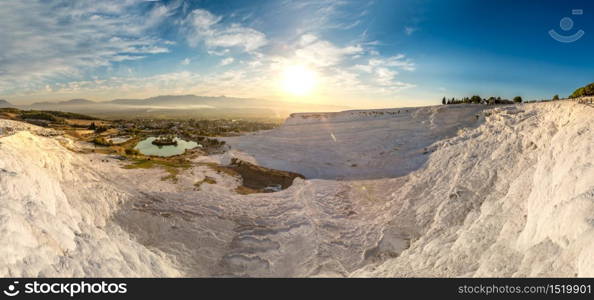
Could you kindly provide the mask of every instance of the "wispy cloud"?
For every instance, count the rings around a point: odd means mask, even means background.
[[[376,94],[391,96],[400,91],[415,86],[400,78],[416,69],[414,61],[407,56],[392,51],[387,53],[381,42],[370,38],[364,27],[365,10],[369,4],[356,2],[357,8],[348,13],[342,9],[353,2],[338,0],[285,1],[286,6],[299,12],[298,24],[289,31],[283,30],[283,35],[275,34],[275,28],[252,11],[241,13],[216,14],[204,8],[193,7],[182,1],[174,1],[167,5],[139,0],[88,2],[74,2],[63,0],[49,4],[40,0],[3,3],[0,7],[0,48],[0,95],[34,96],[38,99],[51,98],[88,97],[94,99],[106,99],[120,97],[146,97],[162,94],[183,94],[226,95],[253,97],[285,97],[277,81],[284,70],[291,65],[304,65],[315,72],[318,77],[317,93],[329,99],[350,95],[365,97]],[[160,59],[159,55],[172,55],[173,69],[151,68],[151,58]],[[139,60],[143,60],[142,68],[135,67]],[[159,29],[169,26],[166,35]],[[104,71],[119,68],[120,72]],[[344,38],[347,31],[352,39]],[[153,76],[142,75],[146,71]]]
[[[361,53],[363,50],[360,45],[351,45],[344,47],[338,47],[326,40],[320,40],[317,36],[310,34],[306,34],[300,37],[297,50],[295,52],[297,59],[315,66],[324,67],[335,65],[342,61],[344,57]]]
[[[404,29],[404,33],[409,36],[411,35],[418,30],[418,28],[410,26],[406,26]]]
[[[232,64],[235,60],[233,57],[227,57],[229,58],[224,58],[226,59],[221,60],[220,65],[223,66],[224,66]]]
[[[364,11],[370,4],[370,2],[360,1],[334,0],[286,0],[282,2],[282,7],[287,7],[302,17],[299,26],[298,31],[302,33],[316,31],[323,31],[331,29],[349,30],[363,24],[359,18],[363,15],[359,13],[355,14],[348,10],[354,8],[358,11]]]
[[[114,62],[141,59],[145,56],[169,52],[165,41],[149,34],[150,29],[164,20],[173,7],[155,4],[148,14],[141,14],[132,8],[142,1],[138,0],[87,2],[83,1],[55,1],[51,2],[40,1],[15,1],[3,2],[0,6],[0,39],[1,43],[0,60],[0,91],[33,88],[49,78],[69,78],[78,76],[87,69],[110,65]]]
[[[252,28],[246,27],[236,23],[227,25],[222,23],[223,16],[217,16],[206,10],[202,9],[196,9],[190,13],[184,22],[186,26],[186,35],[189,45],[196,47],[201,41],[209,48],[219,51],[223,51],[229,48],[237,48],[242,49],[247,52],[253,51],[267,44],[267,39],[265,34]]]
[[[411,60],[406,58],[404,54],[400,54],[385,58],[376,57],[372,58],[368,61],[369,66],[375,67],[379,66],[388,67],[394,67],[399,68],[403,70],[410,71],[415,71],[415,64]]]
[[[189,65],[191,63],[191,59],[190,58],[186,58],[184,59],[179,63],[182,65]]]

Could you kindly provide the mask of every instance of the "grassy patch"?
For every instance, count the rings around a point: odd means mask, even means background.
[[[204,180],[202,181],[208,184],[215,184],[217,183],[215,179],[211,177],[207,176],[206,176]]]
[[[201,181],[197,181],[194,185],[196,189],[196,190],[200,190],[200,188],[203,183],[211,184],[215,184],[218,182],[213,178],[208,176],[204,176],[206,177],[202,180]]]
[[[169,160],[147,159],[137,159],[132,163],[123,167],[123,168],[128,169],[143,169],[158,168],[162,168],[170,174],[160,179],[164,181],[170,180],[177,184],[178,179],[177,177],[181,171],[189,168],[193,165],[191,163],[185,160]]]
[[[188,169],[193,165],[189,162],[184,160],[170,160],[148,159],[139,159],[130,164],[123,167],[129,169],[147,169],[157,167],[162,167],[179,168]]]
[[[162,181],[166,181],[170,180],[174,183],[177,183],[178,181],[177,175],[178,176],[180,172],[178,168],[168,167],[163,168],[170,174],[161,178]]]

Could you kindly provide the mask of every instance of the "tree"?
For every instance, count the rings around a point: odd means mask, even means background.
[[[554,95],[552,99],[553,100],[559,100],[559,95]]]
[[[482,98],[481,97],[477,95],[473,95],[470,99],[470,102],[473,103],[480,104],[482,100]]]
[[[125,150],[125,154],[130,155],[140,155],[140,151],[136,149],[130,148],[126,148]]]
[[[442,104],[445,105],[446,103],[446,99],[444,96],[442,99]]]
[[[513,98],[513,102],[518,103],[522,103],[523,101],[522,97],[521,96],[517,96]]]
[[[570,96],[570,98],[577,98],[585,96],[590,96],[594,95],[594,82],[583,87],[581,87],[575,90]]]

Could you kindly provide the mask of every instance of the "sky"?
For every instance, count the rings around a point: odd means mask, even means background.
[[[589,1],[570,1],[378,0],[353,1],[345,0],[325,0],[145,1],[141,0],[95,1],[33,1],[8,0],[0,2],[0,97],[15,104],[83,98],[100,101],[122,98],[144,98],[161,95],[179,95],[230,96],[367,108],[431,105],[439,103],[442,97],[460,97],[473,95],[511,97],[519,95],[526,99],[549,99],[556,94],[567,96],[577,88],[594,80],[594,4]],[[550,35],[552,29],[558,37],[578,37],[576,41],[562,42]],[[581,29],[584,36],[576,36]]]

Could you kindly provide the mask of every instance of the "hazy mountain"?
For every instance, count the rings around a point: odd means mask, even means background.
[[[91,105],[99,103],[90,100],[84,99],[72,99],[70,100],[55,102],[48,102],[50,101],[43,102],[36,102],[30,105],[30,106],[34,107],[45,106],[50,106],[71,105]]]
[[[319,108],[323,107],[332,110],[347,108],[336,106],[311,104],[282,102],[276,101],[248,98],[224,97],[226,96],[213,97],[190,95],[163,95],[144,99],[117,99],[106,102],[107,103],[122,105],[149,106],[173,106],[177,107],[182,106],[204,105],[216,108],[230,107],[234,108],[249,107],[253,108],[258,107],[268,108],[280,106],[285,107],[298,107],[303,108],[310,107]]]
[[[1,99],[0,100],[0,108],[3,107],[14,107],[14,105],[13,105],[9,102],[5,100]]]
[[[224,117],[243,118],[284,118],[295,112],[307,112],[338,111],[348,109],[348,107],[267,100],[247,98],[240,98],[220,96],[214,97],[190,95],[164,95],[143,99],[117,99],[101,102],[97,102],[85,99],[75,99],[57,102],[37,102],[27,106],[20,106],[25,109],[56,110],[79,113],[108,118],[160,117],[167,118],[186,118],[190,117],[201,118],[220,118]]]
[[[71,100],[60,102],[60,104],[71,105],[85,105],[96,104],[97,102],[85,99],[73,99]]]
[[[203,105],[211,102],[219,97],[207,97],[191,95],[165,95],[142,99],[116,99],[107,102],[109,103],[121,105]]]

